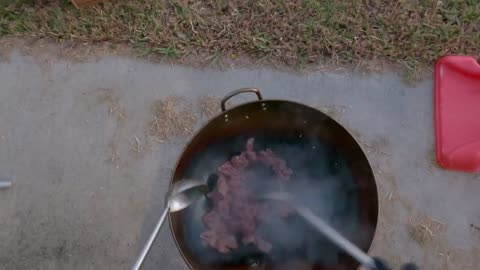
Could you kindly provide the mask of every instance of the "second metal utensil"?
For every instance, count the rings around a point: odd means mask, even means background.
[[[342,249],[351,256],[368,269],[374,270],[377,269],[374,259],[360,249],[354,244],[347,239],[339,233],[322,219],[316,215],[307,207],[301,204],[295,203],[291,194],[284,192],[276,191],[278,192],[272,192],[262,195],[261,198],[266,199],[270,199],[284,201],[289,203],[298,213],[301,216],[306,220],[338,247]]]
[[[182,180],[173,185],[169,191],[166,196],[166,206],[160,218],[157,222],[153,230],[135,263],[131,269],[136,270],[140,269],[154,242],[167,216],[169,211],[174,212],[182,210],[190,205],[205,194],[207,187],[205,181],[195,180]]]

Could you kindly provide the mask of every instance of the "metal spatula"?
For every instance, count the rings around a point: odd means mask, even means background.
[[[300,216],[301,216],[332,242],[354,258],[362,265],[368,269],[377,270],[375,260],[360,249],[354,244],[344,237],[322,219],[316,215],[307,207],[301,204],[296,203],[290,193],[279,191],[274,191],[261,195],[260,198],[265,199],[278,200],[286,202],[297,211]]]
[[[207,192],[207,188],[205,181],[195,180],[183,180],[174,184],[167,194],[166,197],[166,206],[160,218],[155,226],[153,231],[149,237],[145,245],[135,263],[131,269],[136,270],[140,269],[154,242],[166,218],[169,211],[174,212],[179,211],[184,209],[200,198]]]

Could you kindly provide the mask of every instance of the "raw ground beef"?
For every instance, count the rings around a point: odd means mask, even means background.
[[[213,208],[203,216],[202,220],[208,230],[201,234],[202,243],[206,246],[213,248],[221,253],[228,253],[238,248],[240,244],[246,245],[252,244],[262,251],[268,253],[272,248],[271,244],[263,239],[256,233],[256,229],[264,217],[264,212],[269,212],[277,210],[279,215],[286,217],[290,212],[288,206],[277,203],[258,201],[248,184],[247,172],[250,165],[262,165],[272,170],[279,182],[288,182],[293,171],[287,167],[286,162],[278,157],[269,149],[258,151],[254,151],[254,138],[249,138],[246,144],[246,150],[228,160],[217,168],[218,178],[215,188],[207,195],[212,202]]]

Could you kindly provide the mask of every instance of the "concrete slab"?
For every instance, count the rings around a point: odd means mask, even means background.
[[[0,191],[0,269],[129,269],[162,209],[163,198],[173,166],[188,138],[184,135],[160,144],[148,135],[152,102],[172,95],[183,97],[199,117],[195,129],[207,121],[208,116],[200,115],[201,108],[200,99],[205,96],[222,96],[234,89],[251,86],[260,88],[266,98],[295,100],[325,110],[356,135],[367,151],[376,171],[381,199],[380,223],[371,254],[383,257],[396,266],[405,261],[415,261],[424,269],[476,269],[480,258],[480,231],[470,224],[480,224],[480,175],[444,171],[436,167],[434,160],[432,109],[432,81],[425,81],[414,87],[406,86],[398,76],[391,74],[362,75],[354,73],[316,73],[298,75],[258,68],[221,71],[154,64],[121,57],[103,57],[95,61],[77,63],[59,59],[42,60],[12,51],[0,66],[0,179],[12,181],[12,188]],[[164,228],[144,269],[187,269],[175,247],[168,229]],[[246,96],[236,99],[240,102],[251,97]]]

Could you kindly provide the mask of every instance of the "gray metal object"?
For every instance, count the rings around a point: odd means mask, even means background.
[[[141,268],[164,222],[165,221],[169,211],[174,212],[179,211],[184,209],[190,205],[206,193],[206,185],[205,181],[193,180],[184,180],[174,184],[170,190],[167,194],[166,206],[160,218],[156,224],[153,231],[149,237],[146,243],[131,270],[137,270]]]
[[[10,187],[11,187],[11,182],[9,181],[0,181],[0,189],[6,189]]]
[[[293,198],[289,193],[285,192],[275,191],[262,195],[262,198],[266,199],[270,199],[283,201],[287,202],[292,206],[293,206],[298,213],[300,215],[332,242],[340,248],[350,255],[361,264],[368,269],[377,270],[374,259],[364,252],[354,244],[344,237],[322,219],[316,215],[307,207],[301,204],[296,203]]]

